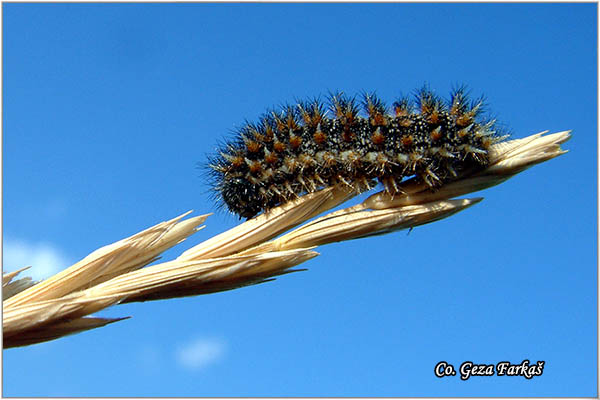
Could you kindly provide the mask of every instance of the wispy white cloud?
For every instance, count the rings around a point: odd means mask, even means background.
[[[226,344],[222,340],[206,338],[198,338],[190,342],[182,345],[176,350],[176,359],[179,365],[189,369],[201,369],[220,360],[224,357],[226,349]]]
[[[4,239],[3,244],[2,264],[4,272],[8,272],[16,270],[26,266],[32,267],[20,275],[24,276],[30,276],[35,280],[44,279],[64,269],[72,264],[71,260],[62,251],[52,244],[43,242],[33,243],[24,240],[8,239]]]

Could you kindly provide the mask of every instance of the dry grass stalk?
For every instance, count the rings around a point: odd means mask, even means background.
[[[249,220],[184,252],[179,256],[178,260],[188,260],[220,257],[241,252],[243,250],[254,246],[272,238],[306,221],[311,218],[344,202],[356,195],[350,188],[337,186],[326,188],[317,192],[308,194]]]
[[[36,282],[33,281],[31,277],[26,277],[15,280],[13,280],[19,273],[30,268],[29,266],[13,272],[7,273],[3,275],[2,292],[2,299],[4,300],[34,285]]]
[[[149,293],[156,298],[165,298],[160,293],[182,286],[194,286],[195,282],[227,281],[231,276],[242,277],[252,274],[268,273],[282,269],[286,269],[314,257],[318,253],[305,249],[262,254],[185,262],[173,261],[151,266],[141,270],[130,272],[85,290],[76,292],[56,299],[41,301],[5,308],[3,318],[3,331],[5,341],[22,332],[64,319],[73,319],[85,316],[117,303],[128,297],[140,298]]]
[[[28,266],[13,272],[5,273],[2,278],[2,284],[3,288],[10,284],[13,279],[14,278],[21,272],[25,270],[30,268],[30,266]]]
[[[490,150],[490,167],[481,172],[465,176],[434,191],[412,179],[402,185],[403,194],[392,196],[384,192],[373,195],[360,204],[325,215],[274,240],[269,240],[317,215],[342,203],[356,194],[348,187],[333,187],[303,196],[239,225],[184,252],[175,260],[147,267],[165,250],[179,243],[196,231],[208,215],[182,220],[187,214],[159,224],[135,235],[97,250],[73,266],[46,280],[19,292],[3,301],[4,347],[20,346],[54,339],[69,334],[105,325],[120,320],[86,317],[92,313],[120,302],[144,301],[211,293],[267,281],[278,275],[294,271],[290,268],[318,255],[312,248],[323,244],[381,234],[429,223],[449,216],[479,202],[482,198],[451,200],[451,198],[493,186],[538,163],[565,153],[559,146],[570,138],[569,131],[545,136],[541,133],[522,139],[497,144]],[[15,277],[20,271],[3,275],[3,289],[7,288]]]
[[[5,347],[12,347],[24,346],[52,340],[68,335],[104,326],[108,324],[130,318],[129,317],[119,318],[105,318],[85,317],[54,324],[50,330],[47,326],[41,326],[35,329],[24,331],[17,335],[12,337],[8,342],[9,346],[5,343]]]
[[[300,228],[289,233],[275,240],[245,251],[243,254],[250,254],[271,251],[286,250],[314,246],[384,234],[399,230],[406,229],[433,222],[447,217],[465,209],[479,202],[482,198],[430,202],[426,204],[378,210],[368,210],[363,203],[325,216],[310,222]]]
[[[3,302],[4,309],[43,300],[59,298],[73,292],[101,283],[121,274],[140,268],[156,260],[158,255],[165,250],[182,241],[200,228],[196,228],[205,220],[208,215],[196,217],[180,222],[182,218],[189,214],[189,212],[169,221],[163,222],[128,238],[98,249],[74,265],[26,290],[15,295]]]

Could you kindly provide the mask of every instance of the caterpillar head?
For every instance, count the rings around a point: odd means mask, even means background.
[[[225,203],[230,211],[246,218],[251,218],[253,217],[262,210],[261,205],[263,202],[259,186],[251,183],[247,180],[239,177],[238,178],[226,179],[223,183],[221,189],[222,196]]]

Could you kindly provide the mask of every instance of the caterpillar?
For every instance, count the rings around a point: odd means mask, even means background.
[[[246,122],[236,133],[235,139],[221,148],[217,155],[208,160],[213,179],[213,188],[229,210],[241,217],[249,218],[298,196],[338,183],[350,185],[358,192],[369,190],[380,181],[387,192],[397,193],[399,183],[412,175],[425,182],[434,190],[442,184],[457,178],[466,170],[484,169],[488,163],[487,156],[489,146],[507,137],[500,134],[495,120],[483,118],[483,99],[470,101],[464,87],[453,90],[448,100],[441,99],[425,86],[411,97],[405,96],[395,101],[390,109],[373,93],[364,93],[360,101],[343,93],[330,94],[326,102],[314,99],[268,111],[256,123]]]

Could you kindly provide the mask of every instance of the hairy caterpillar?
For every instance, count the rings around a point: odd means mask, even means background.
[[[495,121],[482,118],[482,100],[469,101],[464,88],[454,89],[449,100],[443,100],[426,87],[416,92],[414,101],[406,96],[395,102],[390,113],[384,103],[373,94],[364,94],[361,102],[340,93],[329,96],[327,104],[317,100],[306,101],[267,113],[256,123],[246,123],[237,133],[236,140],[225,145],[218,155],[209,161],[214,179],[214,188],[230,211],[248,218],[302,194],[341,182],[351,186],[358,192],[370,189],[379,181],[389,193],[398,192],[398,184],[407,177],[416,176],[433,188],[458,177],[462,171],[486,167],[487,151],[491,145],[503,139],[497,132]]]

